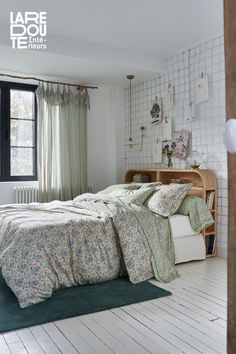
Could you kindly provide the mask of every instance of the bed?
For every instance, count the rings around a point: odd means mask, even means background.
[[[201,259],[201,253],[203,257],[203,250],[205,246],[205,258],[213,257],[216,256],[216,250],[217,232],[216,228],[217,222],[217,183],[215,175],[212,171],[204,169],[190,169],[192,170],[182,169],[131,169],[126,172],[124,181],[128,184],[133,182],[135,175],[145,175],[149,182],[162,182],[162,184],[169,184],[175,181],[185,182],[187,181],[192,183],[192,187],[189,194],[202,198],[207,204],[209,199],[212,199],[208,206],[211,214],[215,222],[210,227],[199,230],[205,244],[203,244],[201,237],[196,235],[184,235],[187,236],[194,236],[190,238],[180,239],[174,240],[175,248],[181,249],[181,243],[186,243],[185,245],[189,244],[190,247],[187,246],[189,258],[187,255],[182,259],[190,260]],[[198,255],[194,253],[194,245],[199,249]],[[176,260],[180,254],[177,249],[178,254],[176,256]]]
[[[48,299],[53,292],[63,288],[82,285],[94,284],[114,279],[120,276],[128,275],[131,282],[138,283],[153,277],[162,282],[169,282],[179,276],[174,267],[175,259],[175,248],[168,217],[163,217],[150,210],[147,203],[156,195],[161,195],[156,185],[143,188],[139,186],[116,185],[96,194],[85,193],[71,201],[61,202],[4,205],[0,207],[0,266],[5,281],[17,297],[20,307],[24,308]],[[197,201],[190,200],[186,205],[190,212],[189,216],[196,232],[214,222],[203,200],[199,197]],[[191,213],[193,209],[198,210],[197,214]]]

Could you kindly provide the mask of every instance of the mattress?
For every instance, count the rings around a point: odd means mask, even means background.
[[[172,235],[175,249],[175,264],[196,260],[202,260],[206,258],[206,252],[205,243],[202,234],[195,232],[192,228],[190,222],[189,217],[183,215],[175,214],[169,217],[169,221]]]

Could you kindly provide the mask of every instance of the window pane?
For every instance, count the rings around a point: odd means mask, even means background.
[[[33,174],[33,155],[34,149],[30,148],[11,148],[11,176],[32,176]]]
[[[15,119],[11,119],[11,146],[30,146],[30,147],[34,146],[34,121],[19,120]]]
[[[3,173],[2,169],[2,165],[1,160],[4,160],[3,155],[1,149],[1,147],[2,143],[1,145],[2,133],[2,120],[1,122],[2,118],[0,114],[0,175],[2,178],[2,173]],[[2,88],[0,88],[0,111],[1,113],[2,97]]]
[[[34,99],[34,93],[32,92],[19,90],[15,90],[11,89],[10,92],[10,104],[11,118],[16,118],[33,119],[33,108],[32,110]]]

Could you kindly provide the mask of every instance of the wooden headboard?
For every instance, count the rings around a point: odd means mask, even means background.
[[[182,179],[186,181],[190,182],[194,185],[189,193],[201,197],[205,199],[205,194],[207,190],[212,190],[216,191],[217,189],[216,177],[211,171],[207,170],[196,169],[190,170],[184,170],[162,169],[131,169],[126,172],[125,177],[125,183],[129,183],[133,182],[133,176],[138,173],[142,173],[146,175],[150,176],[150,182],[161,182],[164,184],[170,184],[172,179]]]
[[[214,196],[212,206],[210,210],[211,213],[215,222],[213,225],[203,230],[202,232],[206,245],[211,236],[214,236],[216,239],[216,228],[217,206],[217,184],[215,175],[211,171],[207,170],[195,169],[190,170],[158,169],[131,169],[126,172],[125,177],[125,183],[129,183],[133,182],[133,177],[135,174],[142,173],[150,177],[150,182],[162,182],[162,184],[170,184],[172,179],[182,179],[193,184],[193,186],[189,194],[191,194],[203,198],[207,202],[208,196],[212,191]],[[216,255],[215,248],[212,254],[207,254],[207,257],[214,256]]]

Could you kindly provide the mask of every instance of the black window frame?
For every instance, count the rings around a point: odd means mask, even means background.
[[[34,109],[33,114],[35,122],[34,127],[34,141],[33,164],[33,176],[11,176],[10,173],[10,121],[10,90],[12,89],[26,91],[35,92],[38,86],[29,84],[13,82],[9,81],[0,81],[0,142],[1,146],[0,155],[1,160],[0,163],[0,182],[19,181],[37,181],[38,177],[37,170],[37,106],[36,95],[34,95]]]

